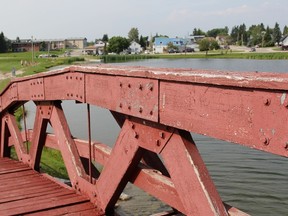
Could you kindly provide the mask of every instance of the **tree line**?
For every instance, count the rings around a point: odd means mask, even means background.
[[[268,26],[265,27],[263,23],[256,25],[251,25],[248,29],[245,24],[234,26],[231,30],[230,35],[228,27],[222,28],[216,28],[205,32],[200,29],[195,28],[193,31],[193,35],[204,35],[208,37],[213,37],[215,38],[220,35],[222,36],[226,36],[227,45],[235,44],[236,45],[250,46],[254,46],[258,45],[262,47],[269,47],[274,46],[279,44],[284,36],[288,35],[288,27],[285,25],[282,32],[279,25],[276,21],[273,29]]]
[[[206,37],[215,38],[219,36],[225,37],[225,41],[226,45],[231,45],[231,44],[247,46],[256,46],[267,47],[276,45],[280,43],[281,39],[284,35],[288,35],[288,27],[285,25],[282,31],[281,30],[278,23],[276,22],[273,29],[266,25],[265,27],[263,23],[256,25],[252,25],[248,29],[244,23],[233,27],[230,33],[228,27],[220,28],[215,28],[205,32],[199,28],[194,28],[192,35],[205,35]],[[143,49],[151,48],[155,38],[158,37],[169,37],[166,35],[157,34],[151,37],[139,35],[139,29],[134,27],[128,32],[128,37],[114,36],[109,39],[108,34],[104,34],[101,39],[105,44],[104,53],[112,52],[119,53],[123,51],[123,50],[127,50],[131,42],[134,41],[140,44]],[[8,52],[11,48],[11,41],[5,37],[3,32],[1,32],[0,37],[0,53]],[[216,46],[214,42],[212,47]]]

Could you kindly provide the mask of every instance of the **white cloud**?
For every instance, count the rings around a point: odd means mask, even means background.
[[[240,5],[242,6],[231,8],[232,7],[228,8],[227,8],[223,10],[219,10],[214,12],[209,13],[208,15],[220,16],[224,16],[239,15],[243,15],[248,13],[252,10],[246,5]]]

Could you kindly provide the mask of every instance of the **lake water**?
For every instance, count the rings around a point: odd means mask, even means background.
[[[257,215],[262,216],[267,215],[288,215],[288,159],[270,154],[254,150],[238,145],[232,144],[196,134],[192,134],[195,142],[205,162],[223,201],[244,211],[252,215]],[[233,60],[227,59],[223,60],[213,59],[178,59],[174,60],[160,59],[152,59],[150,60],[139,61],[124,63],[119,63],[116,65],[133,65],[155,67],[184,68],[225,70],[238,71],[252,71],[279,72],[283,73],[288,72],[288,60]],[[131,201],[121,202],[119,209],[129,215],[147,215],[157,211],[167,209],[167,206],[130,185],[124,190],[132,197]],[[93,140],[98,140],[111,145],[114,144],[120,129],[108,111],[97,107],[92,107],[91,113],[92,125],[92,136]],[[77,137],[87,139],[87,119],[86,106],[69,101],[63,103],[64,110],[68,120],[73,135]],[[32,128],[33,108],[28,104],[30,116],[29,124]]]

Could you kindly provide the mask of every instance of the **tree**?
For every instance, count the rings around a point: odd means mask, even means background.
[[[129,47],[130,43],[129,43],[128,39],[120,36],[115,36],[110,39],[109,38],[108,44],[109,42],[108,51],[110,52],[114,52],[118,54]]]
[[[249,43],[249,45],[253,46],[257,45],[262,44],[263,40],[262,42],[263,33],[265,32],[265,27],[263,30],[263,25],[262,23],[259,25],[253,25],[249,28],[248,32],[248,36],[250,40]]]
[[[206,51],[206,55],[207,55],[210,48],[210,40],[207,38],[202,39],[199,43],[199,47],[200,51]]]
[[[147,37],[143,37],[141,34],[140,38],[139,43],[141,46],[142,47],[145,49],[146,49],[148,42],[148,35]]]
[[[0,35],[0,53],[4,53],[8,51],[7,41],[6,40],[3,32],[1,32]]]
[[[192,34],[195,35],[206,35],[206,33],[199,28],[197,30],[195,27]]]
[[[178,51],[178,47],[176,46],[171,42],[170,41],[167,45],[167,50],[169,51],[170,50],[174,50]]]
[[[274,38],[272,38],[273,33],[274,33],[272,29],[268,28],[270,27],[268,25],[265,31],[265,35],[263,32],[264,36],[264,47],[267,47],[274,46],[275,42],[274,43]]]
[[[273,31],[273,40],[274,44],[277,43],[277,46],[279,44],[282,36],[282,34],[278,23],[276,21]]]
[[[139,43],[139,33],[138,29],[133,27],[133,29],[132,27],[128,34],[128,38],[130,42],[134,41],[138,43]]]
[[[102,38],[102,40],[105,44],[106,43],[109,41],[108,34],[104,34]]]
[[[217,49],[216,50],[220,48],[219,44],[217,42],[214,38],[205,38],[203,39],[199,42],[199,47],[200,51],[206,51],[206,55],[208,55],[208,51],[211,50]]]
[[[288,35],[288,27],[285,25],[283,29],[283,33],[284,37],[286,35]]]
[[[216,28],[208,31],[207,34],[208,37],[212,37],[216,38],[218,35],[222,35],[224,36],[228,35],[228,31],[229,31],[228,27],[224,27],[226,28]]]

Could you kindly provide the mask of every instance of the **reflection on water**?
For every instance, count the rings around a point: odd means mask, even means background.
[[[223,201],[253,215],[287,215],[288,209],[288,158],[285,158],[254,150],[241,146],[217,140],[196,134],[192,134],[195,141],[221,196]],[[181,67],[226,70],[249,71],[260,71],[283,72],[288,71],[288,61],[270,61],[226,60],[184,59],[186,60],[150,60],[128,63],[121,63],[121,65],[136,65],[158,67]],[[120,129],[110,113],[106,110],[91,106],[92,140],[97,140],[108,144],[112,146],[117,138]],[[121,204],[120,208],[129,215],[147,215],[159,210],[168,209],[165,205],[151,197],[128,185],[126,189],[127,193],[133,196],[132,200]],[[72,101],[63,103],[63,107],[69,123],[73,136],[81,138],[87,139],[87,115],[86,106],[82,104],[76,104]],[[28,109],[31,116],[33,116],[33,106],[30,104]],[[31,117],[28,124],[32,128],[32,121]]]

